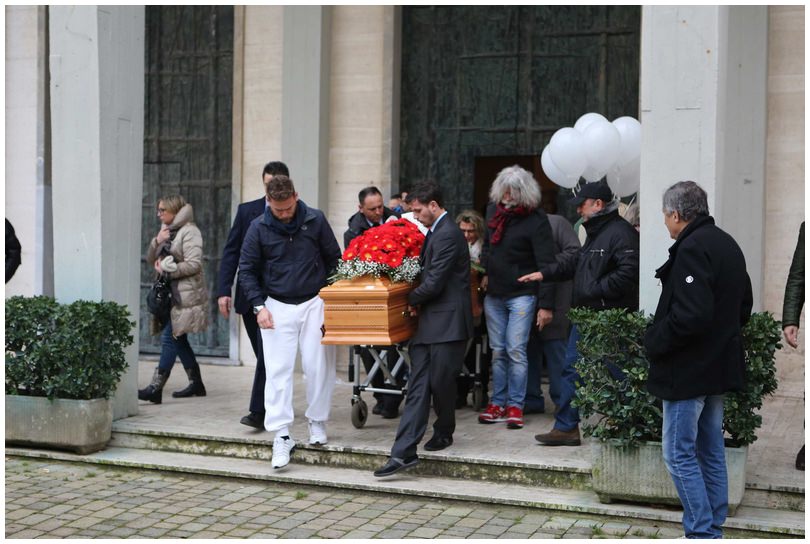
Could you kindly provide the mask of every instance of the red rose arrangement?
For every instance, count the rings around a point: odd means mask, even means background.
[[[366,275],[371,275],[376,277],[387,276],[393,281],[405,281],[410,283],[416,280],[420,272],[419,257],[424,238],[416,225],[408,220],[400,219],[369,229],[361,235],[353,239],[348,248],[344,252],[333,279],[349,279]]]

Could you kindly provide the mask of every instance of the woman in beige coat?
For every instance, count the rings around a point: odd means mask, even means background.
[[[147,400],[157,404],[162,403],[162,391],[178,355],[189,378],[189,384],[185,389],[172,393],[175,398],[207,395],[200,373],[200,369],[186,334],[206,330],[208,323],[208,295],[203,276],[202,263],[202,251],[203,243],[200,231],[193,221],[193,208],[179,194],[162,197],[157,206],[157,214],[162,223],[160,231],[151,241],[146,256],[146,262],[152,263],[157,274],[167,274],[171,281],[172,301],[170,320],[166,323],[161,323],[152,315],[150,326],[153,334],[161,333],[161,352],[159,364],[149,385],[144,389],[139,390],[138,396],[140,400]]]

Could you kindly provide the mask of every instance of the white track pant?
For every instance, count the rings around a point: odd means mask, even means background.
[[[328,420],[336,377],[336,350],[334,345],[321,345],[324,304],[319,295],[305,302],[297,305],[283,303],[269,297],[265,300],[265,306],[271,312],[275,329],[261,329],[266,376],[265,393],[265,429],[271,432],[287,430],[294,420],[293,403],[293,374],[297,350],[300,345],[308,407],[305,414],[308,419],[323,422]]]

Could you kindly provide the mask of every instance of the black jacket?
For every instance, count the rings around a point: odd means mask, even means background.
[[[800,322],[800,316],[804,303],[805,296],[804,273],[804,222],[801,223],[798,241],[793,256],[785,288],[782,316],[782,328],[792,325],[799,327]]]
[[[224,248],[218,276],[217,297],[226,296],[231,296],[231,291],[237,271],[241,249],[247,231],[252,221],[263,214],[266,206],[266,198],[263,198],[240,204]],[[251,307],[238,281],[232,306],[237,313],[242,314],[252,311]]]
[[[362,234],[371,227],[362,212],[359,211],[350,217],[348,224],[348,228],[344,233],[344,249],[346,249],[354,238]],[[391,217],[400,217],[400,215],[386,207],[384,207],[381,222],[384,223]]]
[[[535,271],[547,264],[554,262],[554,251],[552,230],[545,212],[539,208],[525,216],[513,217],[505,227],[502,238],[498,244],[491,244],[492,228],[486,227],[481,257],[481,265],[486,269],[488,278],[487,295],[508,298],[527,295],[537,296],[537,308],[553,309],[555,305],[555,285],[543,282],[538,284],[517,282],[517,278]],[[495,204],[489,203],[486,214],[487,225],[498,209]]]
[[[545,281],[560,281],[574,278],[572,307],[586,307],[598,310],[613,308],[625,308],[634,311],[638,309],[639,267],[639,235],[633,226],[620,217],[616,209],[602,215],[593,216],[583,223],[587,233],[586,241],[581,250],[572,256],[559,259],[551,265],[540,268]]]
[[[423,267],[419,285],[408,294],[408,304],[418,308],[418,324],[416,333],[411,340],[411,344],[431,344],[467,340],[472,336],[473,330],[470,285],[470,264],[469,251],[463,234],[447,213],[436,226],[433,233],[428,236],[422,249],[420,260]]]
[[[8,283],[21,263],[21,244],[16,236],[15,231],[11,223],[6,218],[5,223],[6,234],[5,232],[5,263],[6,269],[5,282]]]
[[[644,344],[651,364],[647,387],[651,394],[666,400],[680,400],[740,390],[743,386],[745,370],[741,328],[750,318],[753,300],[751,285],[742,251],[732,237],[716,226],[711,216],[701,216],[689,223],[669,250],[669,260],[656,271],[656,277],[660,278],[663,288],[653,323],[645,333]]]
[[[287,232],[286,226],[276,220],[268,209],[251,223],[242,245],[238,280],[251,306],[263,305],[268,296],[287,304],[298,304],[316,296],[321,288],[325,286],[327,277],[335,268],[341,252],[330,225],[321,211],[307,206],[302,200],[298,200],[296,212]]]

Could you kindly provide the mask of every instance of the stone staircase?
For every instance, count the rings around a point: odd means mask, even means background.
[[[165,394],[163,405],[139,404],[139,414],[113,423],[113,439],[106,450],[85,457],[62,452],[8,447],[5,454],[257,480],[359,490],[391,494],[409,494],[440,499],[522,506],[599,518],[651,520],[669,527],[680,527],[681,512],[679,508],[627,503],[601,504],[591,488],[590,447],[545,448],[537,445],[532,436],[551,427],[551,414],[527,414],[524,430],[509,430],[503,425],[477,425],[475,412],[467,407],[456,412],[455,445],[438,453],[419,450],[420,465],[382,481],[371,474],[385,463],[399,422],[371,416],[361,430],[351,425],[350,410],[351,385],[344,382],[336,386],[328,431],[330,443],[319,448],[306,445],[306,426],[302,420],[305,398],[301,376],[297,375],[294,401],[297,418],[291,434],[299,443],[289,466],[277,471],[270,468],[272,433],[251,430],[237,423],[244,413],[253,370],[245,367],[207,367],[203,369],[208,391],[206,398],[174,399]],[[801,395],[767,399],[758,441],[749,449],[745,496],[735,515],[726,521],[727,535],[746,537],[804,537],[804,474],[793,469],[793,429],[801,429],[805,406]],[[185,386],[185,376],[176,371],[166,387],[169,392]],[[154,365],[141,364],[141,383],[146,383]]]
[[[495,459],[454,454],[451,448],[442,452],[420,452],[420,464],[409,471],[387,479],[374,478],[371,472],[386,462],[388,450],[377,446],[360,444],[352,446],[329,444],[320,447],[298,444],[291,464],[283,470],[274,470],[269,466],[271,436],[267,433],[256,433],[255,438],[214,436],[199,432],[150,430],[124,420],[114,423],[113,439],[106,450],[87,456],[33,449],[7,448],[6,454],[238,478],[361,490],[390,494],[406,494],[444,499],[519,506],[617,519],[654,521],[670,527],[679,527],[681,512],[679,508],[626,503],[602,504],[591,490],[589,467],[570,464]],[[804,537],[804,489],[773,485],[767,488],[749,484],[738,512],[726,522],[728,536],[755,538],[770,537]]]

